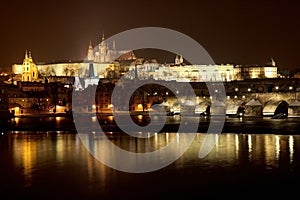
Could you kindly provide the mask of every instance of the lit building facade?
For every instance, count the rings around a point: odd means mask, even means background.
[[[34,65],[31,55],[26,53],[23,65],[16,64],[11,67],[14,74],[22,74],[22,81],[36,81],[38,73],[43,77],[56,76],[68,76],[86,79],[83,82],[85,88],[89,85],[97,85],[99,78],[117,79],[124,75],[126,78],[131,79],[137,78],[141,80],[149,79],[182,82],[204,82],[219,81],[228,82],[236,80],[243,80],[261,78],[277,78],[278,76],[277,66],[273,59],[271,63],[265,66],[257,66],[253,65],[247,66],[228,64],[200,65],[184,65],[182,55],[177,55],[174,64],[161,64],[156,61],[146,61],[142,59],[137,59],[132,51],[120,51],[116,50],[116,45],[114,41],[111,49],[107,43],[106,43],[103,36],[99,45],[94,48],[90,42],[87,52],[87,56],[85,60],[76,62],[63,62]],[[122,65],[119,63],[127,63],[127,66]],[[142,62],[137,61],[142,60]]]
[[[92,61],[96,63],[110,63],[116,60],[117,59],[130,59],[128,60],[136,59],[136,58],[133,52],[128,50],[117,50],[116,46],[116,42],[114,40],[111,49],[109,46],[105,41],[104,34],[102,34],[101,43],[100,41],[99,45],[94,48],[93,47],[91,42],[91,40],[88,48],[87,59],[88,61]]]
[[[278,70],[277,66],[246,66],[236,65],[235,68],[235,74],[237,79],[236,80],[252,79],[261,78],[277,78],[278,76]]]
[[[24,61],[23,59],[22,72],[22,81],[30,81],[28,82],[37,81],[38,79],[38,69],[36,65],[33,61],[31,54],[31,52],[29,52],[29,56],[26,50]]]
[[[141,80],[149,79],[170,81],[185,82],[203,82],[220,81],[227,82],[237,80],[241,80],[261,78],[278,78],[278,71],[275,62],[272,62],[272,64],[264,66],[246,66],[229,64],[199,65],[184,65],[182,62],[182,56],[176,56],[174,65],[168,64],[151,63],[147,62],[142,64],[134,65],[130,66],[128,71],[125,75],[127,78],[132,79],[137,78]]]
[[[24,64],[29,64],[31,70],[35,69],[34,66],[36,66],[36,69],[41,76],[69,76],[88,77],[90,72],[90,63],[93,63],[94,76],[99,78],[103,78],[105,71],[115,60],[119,61],[134,60],[136,59],[135,55],[132,51],[126,50],[116,50],[116,44],[117,43],[113,42],[111,49],[104,39],[104,34],[102,37],[100,44],[93,48],[91,41],[87,51],[87,56],[84,60],[76,61],[70,61],[47,63],[37,63],[36,65],[33,63],[31,55],[27,56],[27,51],[25,57],[23,64],[14,64],[12,67],[12,74],[24,74],[24,81],[29,78],[31,82],[34,78],[32,73],[33,72],[24,68]],[[34,75],[37,75],[36,72]]]
[[[39,74],[43,76],[76,76],[83,77],[88,76],[89,66],[90,62],[85,62],[80,61],[76,62],[61,62],[57,63],[39,64],[36,65],[38,70]],[[109,63],[94,63],[94,74],[100,77],[102,76],[105,70],[109,65]],[[14,74],[22,74],[23,72],[22,67],[23,69],[23,65],[18,64],[14,64],[12,68],[13,75]]]
[[[137,66],[137,75],[140,80],[144,80],[150,78],[157,80],[161,80],[183,82],[196,82],[217,81],[226,81],[224,82],[235,80],[237,79],[234,66],[229,64],[225,65],[176,65],[172,66],[172,65],[151,64],[147,63],[142,65]],[[129,79],[133,79],[135,77],[134,66],[130,66],[132,67],[128,70],[132,71],[126,74]]]

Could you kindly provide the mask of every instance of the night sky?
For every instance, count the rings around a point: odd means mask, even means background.
[[[103,0],[62,1],[54,0],[49,1],[35,0],[27,0],[23,1],[16,0],[1,2],[0,20],[1,27],[0,66],[1,70],[5,69],[11,69],[12,64],[22,63],[26,49],[31,50],[34,62],[45,62],[65,60],[80,60],[85,58],[90,39],[96,46],[100,41],[102,32],[107,37],[129,29],[147,26],[164,27],[184,33],[199,42],[209,53],[216,63],[251,64],[265,65],[272,56],[280,69],[300,70],[300,0],[286,0],[278,1],[272,0],[258,1],[254,0],[250,1],[219,1],[215,0],[201,1],[171,1],[155,0],[147,1],[127,0],[123,1]],[[139,55],[148,58],[157,57],[160,62],[172,62],[174,58],[157,55]]]

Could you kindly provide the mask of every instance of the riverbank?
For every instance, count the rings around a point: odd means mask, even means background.
[[[97,118],[87,115],[74,118],[70,118],[63,115],[56,114],[49,116],[25,116],[13,118],[9,121],[0,121],[0,131],[4,132],[11,131],[60,131],[64,132],[77,133],[75,120],[83,120],[87,123],[82,124],[87,126],[84,130],[96,132],[102,131],[115,133],[118,132],[123,132],[121,128],[117,125],[113,116],[109,115],[102,115]],[[287,135],[291,134],[296,135],[300,135],[300,119],[298,118],[279,119],[263,118],[226,118],[223,126],[218,126],[222,129],[221,133],[258,134],[274,134]],[[159,130],[156,132],[178,132],[180,126],[185,124],[181,122],[181,116],[168,116],[162,129],[159,125],[161,122],[159,117],[153,119],[152,130]],[[197,132],[202,133],[206,133],[210,126],[214,126],[215,124],[210,122],[210,118],[201,117],[197,118],[192,116],[187,118],[187,125],[198,126]],[[136,115],[131,117],[135,123],[145,128],[151,121],[149,117],[145,116]],[[140,132],[139,128],[130,127],[130,130]],[[123,121],[123,126],[131,126],[124,122]]]

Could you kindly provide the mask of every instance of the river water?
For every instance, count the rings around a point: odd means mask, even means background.
[[[0,139],[0,190],[1,198],[6,194],[10,198],[55,199],[136,199],[179,198],[183,199],[215,197],[228,198],[257,198],[261,197],[272,198],[281,196],[285,198],[298,194],[298,186],[300,179],[300,135],[297,134],[299,122],[295,119],[282,120],[256,119],[256,126],[253,120],[228,119],[224,128],[235,127],[234,132],[227,131],[216,135],[216,144],[206,157],[202,158],[198,157],[199,150],[206,136],[205,132],[196,134],[192,144],[183,155],[166,167],[148,173],[130,173],[111,168],[107,166],[93,156],[83,143],[81,137],[72,131],[73,126],[67,123],[69,119],[59,118],[43,119],[21,118],[16,121],[14,129],[1,132]],[[162,132],[148,138],[137,139],[115,130],[106,135],[110,141],[129,151],[142,153],[165,147],[181,134],[183,141],[190,133]],[[93,133],[96,139],[91,141],[96,147],[99,140],[97,133]],[[109,153],[110,149],[104,149],[104,153]],[[241,129],[241,123],[245,127]]]

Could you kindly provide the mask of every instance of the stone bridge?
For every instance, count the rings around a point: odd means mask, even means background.
[[[298,93],[292,92],[278,93],[273,92],[269,93],[255,93],[247,94],[239,96],[227,96],[226,101],[223,105],[226,104],[226,115],[230,115],[256,117],[273,117],[280,114],[284,115],[288,117],[300,117],[300,101],[297,100],[298,96]],[[168,105],[170,105],[172,111],[177,113],[186,111],[189,112],[194,112],[197,114],[209,114],[212,102],[209,97],[197,97],[197,99],[180,99],[181,103],[175,102],[171,99],[167,99]]]
[[[224,85],[226,94],[226,102],[224,102],[226,106],[226,115],[238,115],[258,117],[265,116],[274,117],[279,114],[291,117],[300,117],[300,94],[300,79],[285,79],[279,78],[277,79],[262,79],[242,81],[237,81],[222,83],[211,83],[206,87],[210,87],[210,91],[219,92],[217,88],[221,85]],[[197,96],[197,100],[195,100],[195,111],[202,113],[205,106],[210,106],[211,104],[210,94],[203,84],[195,83],[191,83]]]
[[[297,100],[298,94],[294,92],[280,93],[270,93],[253,93],[248,95],[244,95],[240,97],[235,96],[233,97],[227,96],[226,103],[226,115],[240,115],[256,117],[267,116],[271,117],[275,116],[279,114],[283,114],[289,117],[300,117],[300,101]],[[210,102],[206,105],[210,105],[211,101],[207,101]],[[200,102],[201,105],[201,99]]]

